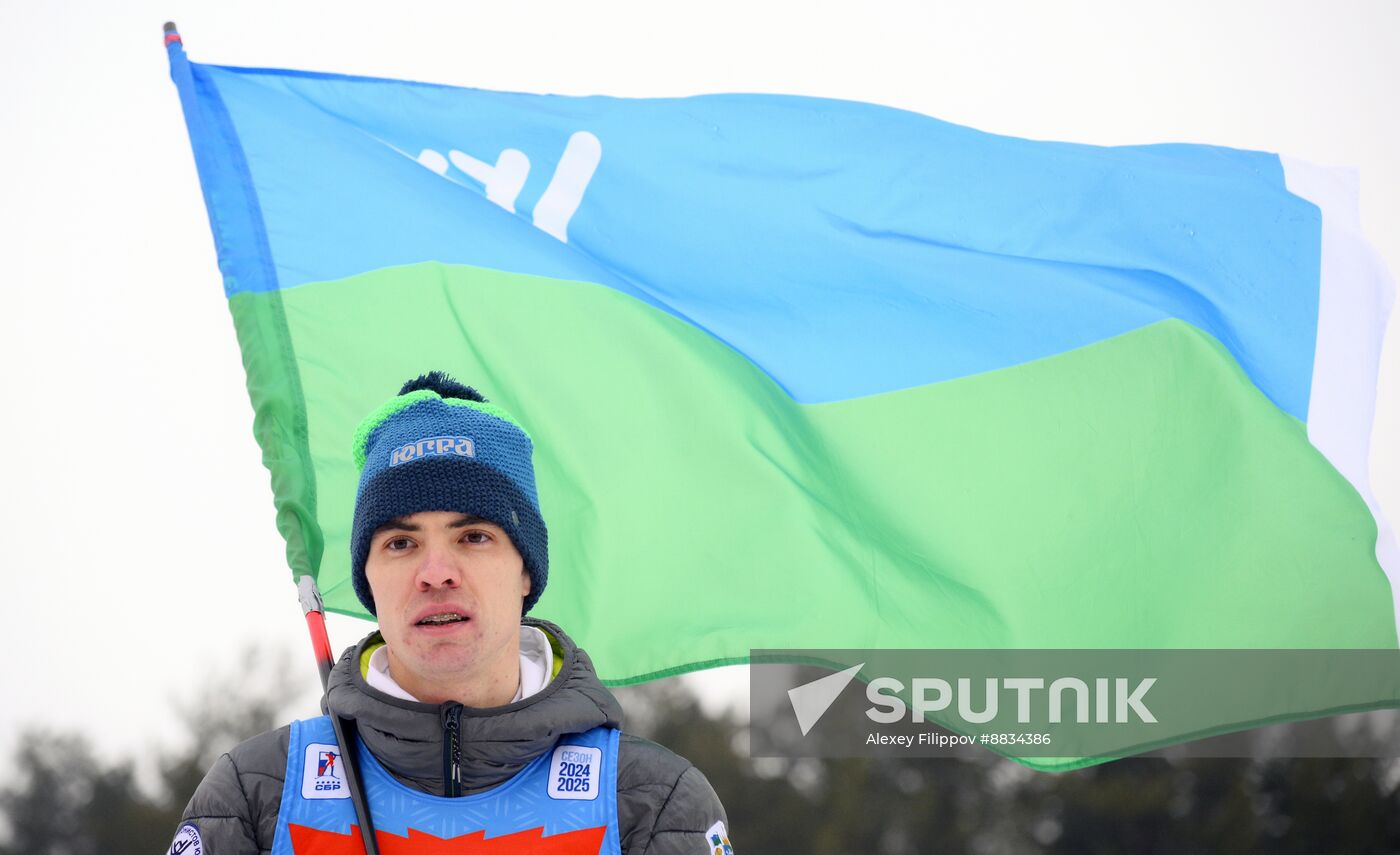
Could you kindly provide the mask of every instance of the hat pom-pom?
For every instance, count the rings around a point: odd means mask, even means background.
[[[444,399],[452,398],[486,403],[487,399],[474,389],[453,379],[444,372],[431,371],[405,383],[399,391],[400,396],[422,389],[426,389],[434,392]]]

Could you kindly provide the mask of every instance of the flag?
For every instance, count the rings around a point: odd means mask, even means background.
[[[334,74],[193,64],[172,32],[167,48],[184,108],[291,571],[317,577],[332,611],[364,614],[350,587],[348,539],[357,476],[350,445],[355,424],[406,379],[444,369],[516,414],[535,440],[540,503],[550,531],[550,585],[534,612],[569,628],[613,685],[746,660],[750,648],[1396,647],[1395,546],[1366,481],[1377,364],[1392,286],[1359,232],[1354,189],[1345,175],[1270,153],[1181,144],[1108,147],[1008,138],[873,104],[771,95],[636,99],[518,94]]]

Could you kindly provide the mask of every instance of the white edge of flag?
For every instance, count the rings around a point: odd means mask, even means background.
[[[1369,467],[1372,430],[1375,417],[1378,374],[1384,335],[1395,295],[1395,285],[1380,257],[1362,234],[1359,212],[1358,173],[1352,168],[1326,167],[1280,154],[1287,190],[1318,206],[1322,214],[1321,261],[1317,331],[1307,424],[1309,440],[1355,487],[1369,507],[1377,526],[1376,558],[1389,578],[1397,620],[1400,627],[1400,554],[1394,533],[1372,492]]]

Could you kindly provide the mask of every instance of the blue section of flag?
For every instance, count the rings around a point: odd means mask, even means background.
[[[1182,318],[1217,337],[1276,405],[1305,420],[1318,306],[1321,216],[1313,205],[1287,192],[1277,156],[1190,144],[1108,148],[1002,137],[875,105],[771,95],[732,95],[640,100],[510,94],[386,80],[189,64],[207,119],[195,144],[229,166],[213,178],[230,189],[210,192],[215,229],[229,293],[286,288],[429,259],[596,283],[623,291],[701,327],[747,356],[801,403],[827,402],[944,381],[1062,353],[1170,317]],[[580,189],[550,192],[572,138],[595,138],[601,159]],[[572,193],[577,205],[560,239],[535,223],[540,212]],[[265,226],[265,246],[219,234],[219,219]]]

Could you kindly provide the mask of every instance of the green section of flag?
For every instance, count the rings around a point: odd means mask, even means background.
[[[1304,427],[1268,402],[1215,339],[1178,320],[1164,321],[1097,344],[1020,366],[924,387],[820,405],[797,405],[756,366],[704,332],[610,288],[466,267],[422,264],[230,300],[242,336],[269,301],[280,300],[305,402],[306,448],[316,472],[311,508],[327,545],[318,576],[331,609],[359,614],[348,580],[348,539],[356,480],[350,443],[356,424],[407,378],[429,369],[445,369],[515,413],[536,441],[537,481],[550,536],[551,581],[535,613],[559,622],[589,649],[604,679],[617,683],[744,659],[750,647],[1395,647],[1389,586],[1374,557],[1375,525],[1359,495],[1308,443]],[[289,385],[260,378],[268,360],[246,358],[258,418]],[[276,478],[280,502],[299,488]]]
[[[317,572],[323,554],[324,540],[317,514],[317,471],[308,447],[307,416],[296,351],[291,339],[279,292],[267,292],[254,300],[232,299],[230,305],[243,360],[248,391],[254,407],[254,435],[262,451],[263,463],[269,469],[277,511],[276,524],[286,543],[287,561],[295,577]]]

